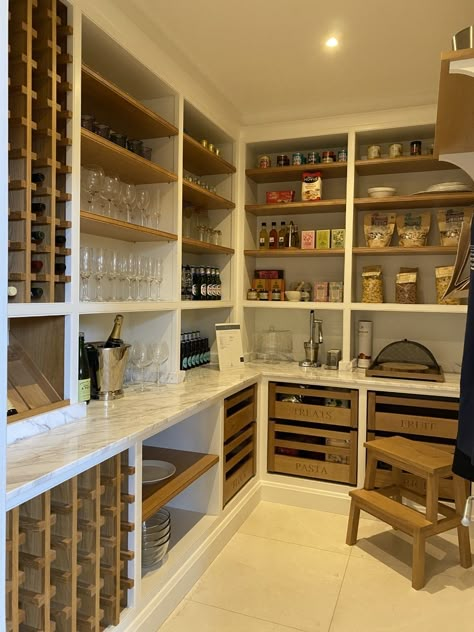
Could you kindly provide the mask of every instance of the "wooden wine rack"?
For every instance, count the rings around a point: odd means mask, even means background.
[[[135,472],[128,464],[128,452],[115,456],[8,512],[7,517],[6,568],[7,585],[6,596],[6,629],[10,632],[28,632],[34,630],[65,632],[87,631],[96,632],[119,623],[121,611],[128,606],[128,589],[133,588],[133,580],[128,578],[128,564],[134,554],[128,550],[128,535],[135,527],[128,514],[135,497],[129,493],[129,476]]]
[[[71,29],[68,23],[68,8],[57,0],[11,0],[9,18],[9,284],[17,287],[17,295],[8,299],[12,303],[46,302],[61,302],[65,300],[65,284],[71,280],[67,272],[67,260],[71,253],[67,245],[68,231],[71,227],[67,206],[71,199],[69,192],[71,105],[72,100],[70,76],[72,58],[69,53]],[[41,231],[45,235],[41,243],[32,243],[31,231]],[[32,183],[32,173],[42,173],[45,179],[42,183]],[[34,287],[42,290],[42,297],[33,297],[31,291]],[[66,243],[56,242],[56,235],[66,238]],[[40,210],[32,211],[32,204],[41,204]]]

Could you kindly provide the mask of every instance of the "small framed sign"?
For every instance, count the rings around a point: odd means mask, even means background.
[[[240,324],[236,323],[223,323],[215,325],[219,364],[219,370],[240,367],[244,362],[243,350]]]

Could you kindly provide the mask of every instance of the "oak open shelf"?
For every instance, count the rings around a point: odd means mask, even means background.
[[[354,207],[358,210],[385,209],[390,210],[422,208],[434,208],[446,206],[460,206],[474,204],[474,192],[462,192],[452,193],[446,192],[444,193],[435,193],[415,195],[399,196],[393,196],[385,198],[354,198]]]
[[[143,227],[120,220],[100,215],[86,211],[80,211],[81,225],[81,232],[87,234],[105,237],[130,242],[177,241],[177,235],[163,231],[147,227]]]
[[[247,169],[246,174],[250,179],[257,183],[270,183],[294,181],[301,181],[303,172],[308,171],[317,171],[321,172],[323,178],[342,178],[346,177],[347,171],[347,163],[343,162],[337,163],[319,163],[317,164],[280,167],[258,168]]]
[[[177,180],[177,176],[173,173],[155,163],[135,154],[88,130],[81,128],[81,159],[83,164],[99,164],[106,173],[115,173],[119,178],[128,183],[139,184],[169,183]]]
[[[235,166],[203,146],[193,138],[187,134],[183,134],[183,164],[184,168],[194,174],[199,176],[221,174],[231,174],[236,172]]]
[[[150,460],[160,460],[169,462],[175,465],[176,473],[171,477],[159,483],[143,485],[142,492],[142,520],[146,520],[154,514],[158,509],[166,504],[185,489],[217,463],[219,459],[218,455],[207,454],[148,446],[143,446],[143,459]]]
[[[162,137],[168,137],[179,134],[177,128],[115,85],[87,66],[82,65],[82,112],[87,113],[93,113],[97,120],[107,122],[114,129],[131,137],[139,139],[146,139]]]
[[[318,212],[326,213],[333,212],[345,212],[346,208],[346,199],[328,199],[315,202],[295,202],[276,204],[252,204],[245,205],[245,210],[257,216],[275,216],[295,214],[312,214]]]
[[[438,255],[436,254],[445,255],[456,254],[457,249],[456,247],[442,246],[407,247],[396,246],[380,248],[358,247],[354,247],[352,251],[354,255],[375,255],[373,256],[381,255],[401,255],[401,256],[410,254],[423,255]]]
[[[182,248],[183,252],[195,254],[205,254],[209,253],[218,254],[234,254],[234,249],[232,248],[212,244],[198,240],[183,237],[182,242]]]
[[[448,162],[440,161],[433,156],[405,156],[397,158],[384,158],[368,160],[357,160],[355,163],[356,172],[361,176],[371,175],[379,175],[397,173],[408,173],[454,169],[457,167]]]
[[[210,210],[225,209],[234,209],[235,205],[233,202],[221,196],[211,192],[194,183],[187,181],[183,181],[183,201],[191,204],[197,207]]]
[[[282,248],[278,249],[269,249],[247,250],[243,251],[245,256],[253,256],[257,258],[261,258],[302,257],[314,257],[323,256],[327,257],[334,256],[343,256],[345,251],[342,249],[310,249],[288,248]]]

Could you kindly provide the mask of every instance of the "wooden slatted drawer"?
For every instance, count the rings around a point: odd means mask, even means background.
[[[256,422],[251,422],[250,424],[228,440],[224,445],[224,471],[223,502],[224,506],[255,474],[256,468]]]
[[[224,404],[224,440],[226,441],[250,423],[256,421],[256,385],[253,385],[225,399]]]

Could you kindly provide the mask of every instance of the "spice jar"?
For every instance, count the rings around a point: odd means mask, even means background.
[[[258,168],[267,168],[271,167],[271,158],[267,155],[263,155],[259,157],[258,162]]]
[[[343,149],[338,151],[337,160],[339,162],[347,162],[347,150],[345,149]]]
[[[258,300],[264,301],[268,301],[269,297],[268,291],[265,289],[260,289],[258,295]]]
[[[249,288],[247,292],[247,300],[258,300],[258,293],[256,289],[250,288]]]
[[[381,149],[380,145],[370,145],[367,150],[367,155],[368,159],[377,159],[381,157]]]
[[[321,158],[318,152],[313,151],[309,152],[308,151],[307,159],[307,163],[310,164],[317,164],[321,162]]]
[[[422,142],[418,140],[416,141],[411,141],[410,144],[410,155],[413,156],[421,156]]]
[[[398,143],[394,143],[389,146],[389,156],[390,158],[394,158],[401,157],[403,153],[403,148],[402,144]]]
[[[300,152],[296,152],[292,154],[292,165],[297,166],[299,166],[303,164],[303,154]]]
[[[209,151],[213,152],[214,154],[215,150],[215,147],[213,143],[209,143],[208,146]]]
[[[282,155],[277,155],[277,166],[281,167],[284,166],[289,166],[290,162],[289,161],[289,157],[286,155],[284,154],[280,154]]]
[[[329,151],[326,151],[322,152],[322,163],[330,163],[334,162],[334,156],[333,152]]]
[[[208,148],[208,143],[207,139],[202,139],[200,142],[200,143],[204,148]]]

